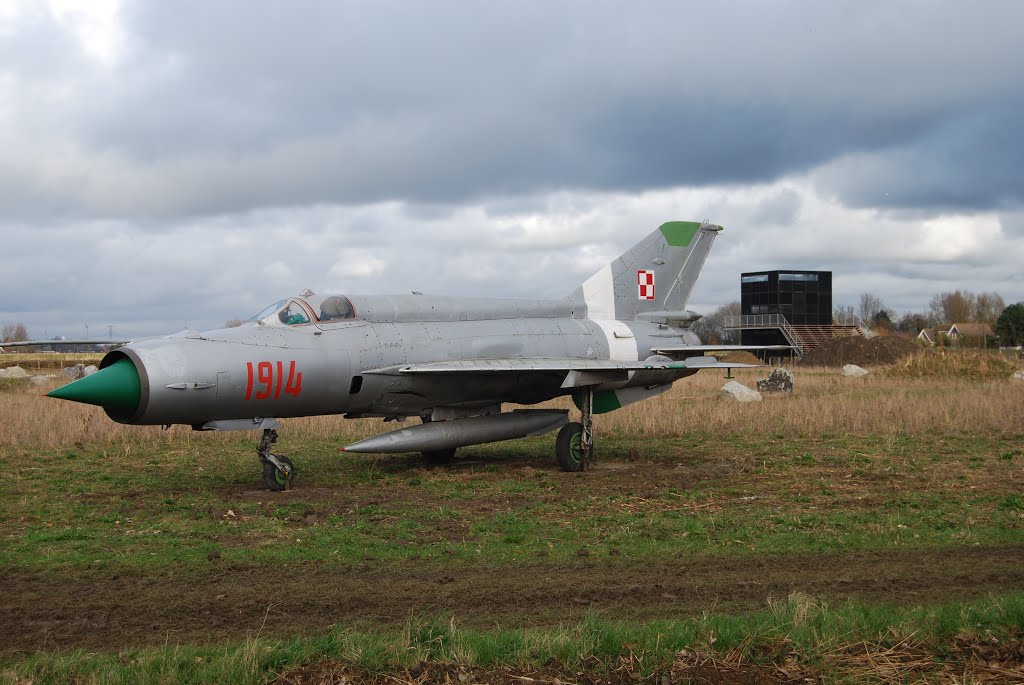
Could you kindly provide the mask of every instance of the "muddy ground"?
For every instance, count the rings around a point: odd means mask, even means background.
[[[794,590],[834,601],[849,598],[904,604],[957,600],[1024,588],[1024,549],[1023,545],[933,550],[905,549],[842,554],[754,555],[721,559],[633,560],[619,556],[582,557],[570,563],[533,562],[515,567],[448,565],[414,560],[384,565],[372,560],[346,567],[314,563],[268,567],[214,567],[208,571],[162,572],[153,575],[59,574],[17,570],[5,573],[0,628],[6,652],[123,648],[134,645],[216,641],[260,634],[278,636],[322,632],[332,626],[373,627],[401,625],[412,613],[452,615],[460,625],[483,628],[499,626],[554,625],[579,619],[590,608],[612,617],[644,620],[696,616],[709,611],[735,612],[766,609],[767,598],[783,599]]]

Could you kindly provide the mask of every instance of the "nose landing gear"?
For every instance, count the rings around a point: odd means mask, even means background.
[[[286,457],[272,454],[270,450],[271,445],[277,441],[278,435],[276,429],[264,429],[258,448],[258,454],[262,465],[264,482],[268,489],[275,492],[289,490],[294,479],[296,470],[291,460]]]

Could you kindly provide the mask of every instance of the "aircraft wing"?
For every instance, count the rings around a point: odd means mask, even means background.
[[[387,375],[410,374],[448,374],[525,373],[534,372],[543,373],[577,371],[617,371],[672,370],[694,368],[707,368],[715,363],[722,368],[735,368],[743,366],[757,366],[748,364],[722,364],[711,356],[703,359],[693,358],[677,361],[628,361],[573,358],[522,358],[463,360],[409,364],[370,370],[363,373]]]
[[[700,353],[720,351],[724,352],[733,351],[746,351],[789,350],[793,348],[788,345],[680,345],[678,346],[667,346],[652,348],[652,351],[658,353],[672,353],[689,352]]]
[[[573,387],[625,380],[632,371],[693,370],[716,368],[752,368],[759,365],[721,363],[713,357],[698,356],[678,361],[630,361],[569,358],[523,358],[459,360],[401,365],[365,371],[364,374],[396,375],[461,376],[485,375],[564,374],[565,378],[562,387]]]
[[[122,345],[133,341],[123,340],[99,339],[77,339],[75,340],[35,340],[11,342],[0,342],[0,348],[13,347],[38,346],[61,347],[80,345]]]

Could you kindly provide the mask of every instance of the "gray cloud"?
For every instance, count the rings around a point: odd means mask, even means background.
[[[1024,211],[1018,211],[1016,212],[1007,212],[1001,213],[999,217],[1000,223],[1003,229],[1007,234],[1024,238]]]
[[[645,3],[642,7],[610,2],[275,3],[182,1],[125,3],[109,60],[97,58],[69,24],[29,1],[0,33],[0,321],[25,320],[35,332],[80,334],[85,323],[137,336],[213,326],[306,287],[360,292],[421,290],[434,293],[558,297],[667,218],[712,219],[728,226],[695,291],[694,306],[708,308],[738,298],[738,272],[768,268],[826,268],[837,272],[837,302],[871,289],[897,309],[920,309],[933,293],[950,289],[999,290],[1009,302],[1024,298],[1019,121],[1024,120],[1024,85],[1013,67],[1024,62],[1020,3]]]
[[[849,160],[824,180],[822,188],[855,205],[872,204],[881,190],[888,206],[1003,206],[1020,202],[1021,187],[1004,172],[1020,154],[1015,134],[1023,86],[1009,65],[1021,63],[1024,49],[1016,35],[1024,9],[1008,2],[976,6],[873,3],[684,5],[661,1],[636,9],[615,3],[318,3],[132,3],[124,7],[125,52],[117,65],[85,68],[80,49],[57,24],[34,12],[6,51],[16,103],[8,125],[33,130],[30,139],[9,128],[1,168],[0,214],[11,217],[47,214],[116,217],[171,217],[320,202],[354,204],[396,199],[441,203],[569,189],[635,191],[684,185],[761,182],[841,159]],[[41,106],[17,95],[25,86],[47,92]]]
[[[798,218],[802,202],[798,193],[791,188],[784,188],[774,196],[760,201],[751,219],[752,223],[759,224],[791,225]]]
[[[1020,208],[1024,202],[1024,181],[1019,172],[1020,160],[1024,158],[1024,140],[1014,128],[1024,117],[1024,95],[1017,93],[1017,98],[953,114],[923,130],[910,139],[888,147],[839,159],[827,165],[819,176],[819,186],[823,191],[832,193],[851,206],[917,207],[947,209]]]
[[[368,293],[422,291],[433,294],[556,298],[564,295],[667,218],[714,218],[727,226],[708,261],[691,303],[700,312],[739,298],[739,273],[770,268],[828,269],[836,273],[836,302],[855,303],[860,292],[873,291],[899,311],[923,309],[932,295],[945,290],[999,291],[1009,302],[1024,299],[1024,283],[1020,274],[1021,236],[1008,232],[997,214],[929,218],[847,209],[815,196],[809,179],[793,179],[739,190],[728,186],[621,194],[564,192],[540,197],[517,208],[515,202],[467,204],[447,213],[396,202],[354,207],[328,206],[266,209],[152,225],[134,220],[58,222],[22,232],[0,223],[10,252],[0,257],[0,321],[24,321],[33,334],[82,334],[87,323],[95,331],[111,323],[118,335],[157,335],[185,328],[211,329],[231,318],[247,316],[269,303],[307,287],[322,292]],[[777,222],[764,215],[767,209],[800,207],[791,221]]]

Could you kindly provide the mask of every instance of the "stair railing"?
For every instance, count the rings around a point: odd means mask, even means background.
[[[797,355],[802,357],[805,353],[805,345],[800,335],[789,323],[783,314],[763,314],[759,315],[729,315],[724,318],[724,329],[738,329],[777,328],[782,332],[787,341],[794,349]]]

